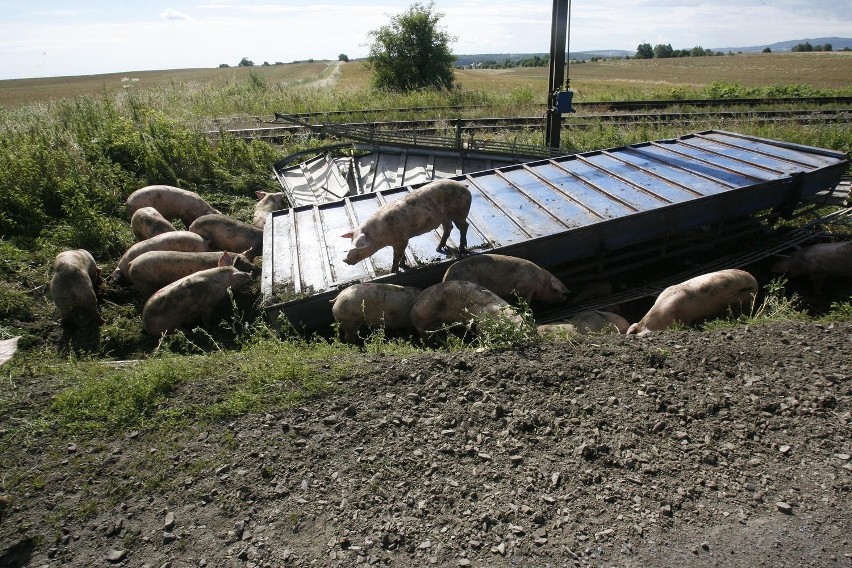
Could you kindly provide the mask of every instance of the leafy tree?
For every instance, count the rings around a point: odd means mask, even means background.
[[[342,53],[338,55],[338,60],[344,62],[348,62],[349,60],[348,55]]]
[[[813,47],[809,42],[800,43],[795,45],[790,51],[797,52],[809,52],[813,51]]]
[[[254,66],[254,62],[247,58],[248,57],[243,57],[241,61],[238,64],[239,67],[250,67]]]
[[[643,43],[638,45],[636,52],[635,58],[640,59],[650,59],[654,57],[654,51],[650,43]]]
[[[762,53],[771,53],[771,48],[767,46],[762,51]]]
[[[452,89],[455,80],[453,65],[455,58],[448,45],[456,39],[437,27],[443,14],[434,12],[434,1],[425,6],[417,1],[405,12],[393,17],[390,24],[369,32],[371,39],[370,52],[367,58],[367,67],[373,70],[373,85],[378,88],[396,91],[406,91],[425,88],[434,89]]]
[[[657,44],[654,48],[654,58],[668,58],[673,57],[674,54],[673,49],[670,44],[662,45],[664,44]]]
[[[697,46],[693,47],[689,54],[689,55],[693,57],[697,57],[704,56],[705,54],[705,50],[700,46]]]

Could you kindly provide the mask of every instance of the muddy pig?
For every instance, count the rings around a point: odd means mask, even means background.
[[[343,332],[345,341],[354,342],[358,340],[358,331],[361,326],[374,327],[382,327],[386,329],[400,329],[413,327],[411,320],[411,308],[421,292],[421,288],[380,283],[359,283],[348,287],[340,292],[333,302],[332,311],[335,320]]]
[[[153,207],[168,220],[180,219],[187,228],[198,217],[208,214],[220,213],[194,192],[176,187],[165,185],[150,185],[137,190],[130,194],[126,201],[127,215],[131,218],[135,211],[143,207]]]
[[[146,333],[156,336],[168,331],[175,330],[201,319],[204,328],[210,328],[215,310],[218,304],[228,296],[228,289],[239,290],[252,283],[252,275],[238,270],[232,265],[230,256],[226,253],[222,253],[218,267],[200,271],[184,277],[158,290],[145,303],[142,314],[143,327]]]
[[[116,281],[124,280],[129,278],[129,265],[137,257],[146,252],[157,250],[196,252],[205,252],[210,250],[209,242],[199,235],[188,231],[175,231],[157,235],[146,240],[134,244],[124,253],[112,275],[112,279]]]
[[[285,208],[286,202],[286,197],[283,192],[273,193],[269,193],[261,191],[256,191],[256,195],[259,200],[254,209],[253,220],[253,225],[262,230],[265,226],[267,215],[271,212],[280,210]]]
[[[263,239],[263,231],[254,226],[223,214],[209,214],[197,218],[189,227],[190,231],[198,234],[210,242],[211,249],[226,251],[245,251],[246,256],[251,260],[262,253]]]
[[[153,207],[143,207],[136,210],[131,217],[131,228],[135,238],[139,241],[145,240],[162,233],[171,232],[176,230],[172,224]]]
[[[129,278],[135,288],[143,298],[147,298],[161,288],[181,278],[200,271],[217,267],[223,252],[149,251],[138,256],[130,262],[128,273]],[[225,252],[231,258],[231,263],[237,270],[253,274],[256,266],[241,253]]]
[[[352,245],[345,259],[346,263],[352,265],[367,258],[386,246],[393,247],[392,272],[397,272],[404,263],[404,252],[411,237],[424,234],[440,226],[444,229],[436,251],[443,251],[454,223],[460,233],[459,250],[465,252],[467,244],[467,218],[472,200],[471,193],[463,183],[445,179],[431,182],[380,208],[358,228],[341,236],[352,240]]]
[[[90,253],[83,249],[77,249],[62,252],[57,255],[53,269],[53,275],[49,285],[49,291],[52,299],[59,311],[62,325],[70,325],[76,323],[93,322],[101,325],[105,321],[99,312],[96,291],[100,283],[101,270]]]
[[[522,318],[512,310],[511,306],[504,300],[489,290],[478,284],[465,281],[453,280],[436,284],[425,289],[418,297],[411,310],[411,319],[414,326],[423,337],[427,332],[437,330],[445,326],[466,325],[473,319],[484,317],[505,318],[520,326],[523,322]]]
[[[771,271],[777,273],[785,273],[792,277],[808,276],[815,294],[821,292],[826,277],[843,278],[852,278],[852,241],[843,242],[818,243],[795,250],[791,255],[780,260],[771,267]]]
[[[643,335],[649,332],[665,329],[677,322],[688,324],[719,313],[729,307],[750,308],[758,291],[758,284],[755,278],[747,272],[737,269],[727,269],[698,276],[679,284],[668,287],[658,296],[654,304],[640,321],[630,326],[626,333]]]
[[[597,310],[587,310],[574,315],[563,322],[539,325],[537,328],[540,334],[573,335],[606,332],[614,332],[625,334],[631,324],[621,316],[612,312]]]
[[[477,283],[493,292],[505,300],[512,300],[516,294],[530,303],[535,300],[552,303],[560,303],[565,301],[569,292],[566,286],[550,272],[530,261],[517,257],[495,254],[477,254],[460,260],[450,266],[443,277],[443,281],[462,280]]]

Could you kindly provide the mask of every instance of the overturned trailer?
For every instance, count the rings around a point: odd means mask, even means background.
[[[607,255],[662,237],[770,209],[793,209],[804,199],[837,186],[849,162],[845,153],[720,131],[703,131],[668,140],[653,141],[568,156],[547,158],[449,177],[466,183],[474,196],[469,216],[468,245],[473,252],[491,252],[522,257],[557,272],[584,259]],[[367,219],[379,207],[418,189],[424,182],[348,196],[328,202],[300,206],[270,214],[265,228],[262,291],[266,308],[273,317],[281,313],[296,326],[314,331],[332,324],[331,302],[340,289],[356,282],[371,281],[423,287],[439,282],[455,256],[436,252],[439,230],[412,238],[405,253],[409,270],[391,274],[392,251],[388,247],[352,267],[342,261],[351,243],[341,236]]]

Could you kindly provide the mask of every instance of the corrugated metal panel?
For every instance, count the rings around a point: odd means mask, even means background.
[[[295,164],[277,168],[275,172],[289,201],[296,206],[318,204],[336,201],[346,196],[421,184],[429,181],[518,163],[519,159],[509,156],[503,157],[495,155],[486,157],[473,153],[462,153],[436,149],[422,149],[387,146],[378,146],[369,153],[352,157],[335,158],[327,154],[318,155]]]
[[[848,162],[844,153],[717,131],[706,131],[671,140],[658,141],[502,167],[454,177],[468,184],[473,198],[469,217],[468,246],[475,251],[491,251],[523,257],[548,267],[651,240],[663,235],[794,202],[837,184]],[[359,225],[384,204],[417,190],[411,184],[316,205],[274,212],[265,228],[262,292],[269,306],[283,311],[291,320],[313,327],[326,325],[331,319],[329,301],[341,287],[357,281],[373,280],[425,287],[439,281],[453,258],[436,251],[440,230],[410,239],[406,254],[409,270],[391,275],[392,252],[389,246],[353,267],[342,262],[351,242],[339,236]],[[453,229],[449,245],[456,248],[458,231]]]

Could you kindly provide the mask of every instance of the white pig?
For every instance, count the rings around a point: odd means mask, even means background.
[[[800,248],[787,257],[778,261],[771,267],[771,271],[777,273],[785,273],[791,277],[808,276],[815,292],[820,293],[826,277],[839,278],[852,278],[852,241],[844,241],[842,242],[820,243]]]
[[[147,300],[143,308],[142,317],[143,328],[148,334],[157,336],[168,331],[172,331],[201,319],[204,328],[210,328],[215,310],[218,304],[227,297],[229,288],[235,291],[243,288],[252,282],[251,274],[239,271],[231,263],[230,255],[223,253],[218,267],[204,270],[186,276],[158,290]]]
[[[264,229],[267,215],[271,212],[284,209],[286,204],[286,197],[283,192],[271,193],[260,191],[256,191],[256,195],[259,200],[254,209],[253,220],[253,225],[260,229]]]
[[[443,281],[462,280],[479,284],[506,300],[512,300],[516,294],[528,302],[539,301],[554,303],[560,303],[566,300],[569,290],[558,278],[545,269],[528,260],[516,257],[496,254],[478,254],[461,259],[450,266],[443,277]]]
[[[471,192],[463,183],[453,180],[444,179],[431,182],[410,192],[406,196],[381,207],[357,229],[341,236],[352,240],[352,245],[345,259],[346,263],[352,265],[367,258],[386,246],[393,247],[392,272],[397,272],[404,263],[404,252],[411,237],[426,233],[440,226],[444,229],[436,251],[443,251],[454,223],[460,233],[459,250],[465,252],[467,244],[467,218],[472,200]]]
[[[333,302],[332,310],[333,316],[343,332],[345,341],[354,342],[358,339],[358,331],[361,326],[374,327],[382,327],[386,329],[397,329],[413,327],[411,320],[411,309],[422,290],[420,288],[381,283],[359,283],[348,287],[341,291]]]
[[[113,280],[118,281],[129,278],[129,265],[137,257],[146,252],[156,250],[162,250],[196,252],[210,251],[209,242],[199,235],[188,231],[175,231],[161,234],[134,244],[124,253],[112,275]]]
[[[139,241],[145,240],[162,233],[171,232],[176,230],[174,226],[161,214],[154,207],[143,207],[136,210],[131,217],[131,228],[135,238]]]
[[[143,298],[147,298],[161,288],[184,277],[197,272],[218,266],[223,252],[148,251],[138,256],[130,262],[128,273],[129,278],[135,288]],[[255,265],[242,254],[227,252],[233,266],[243,272],[254,273]]]
[[[137,209],[144,207],[153,207],[169,220],[180,219],[187,228],[198,217],[202,215],[220,212],[211,206],[195,192],[176,187],[165,185],[150,185],[134,191],[126,200],[127,215],[129,219]]]
[[[423,290],[412,307],[411,319],[414,326],[422,336],[445,326],[466,325],[472,321],[482,317],[505,318],[519,326],[524,322],[506,301],[481,285],[465,281],[453,280],[436,284]]]
[[[612,312],[597,310],[587,310],[574,315],[563,322],[557,322],[549,324],[542,324],[537,327],[539,333],[545,335],[565,335],[569,336],[581,334],[608,332],[614,332],[625,334],[630,325],[626,319],[619,315]]]
[[[745,271],[737,269],[727,269],[698,276],[667,288],[658,296],[654,304],[641,320],[628,328],[627,334],[643,335],[649,332],[665,329],[677,322],[688,324],[719,313],[729,307],[751,307],[758,290],[758,283],[752,275]]]
[[[100,280],[101,270],[90,253],[83,249],[63,251],[58,254],[54,262],[53,275],[49,285],[49,291],[52,299],[59,311],[62,325],[69,325],[80,322],[93,322],[98,324],[105,323],[99,311],[96,293]]]
[[[189,230],[209,241],[212,249],[226,251],[251,251],[244,253],[252,259],[262,253],[263,239],[263,231],[254,226],[224,214],[208,214],[198,218],[189,226]]]

